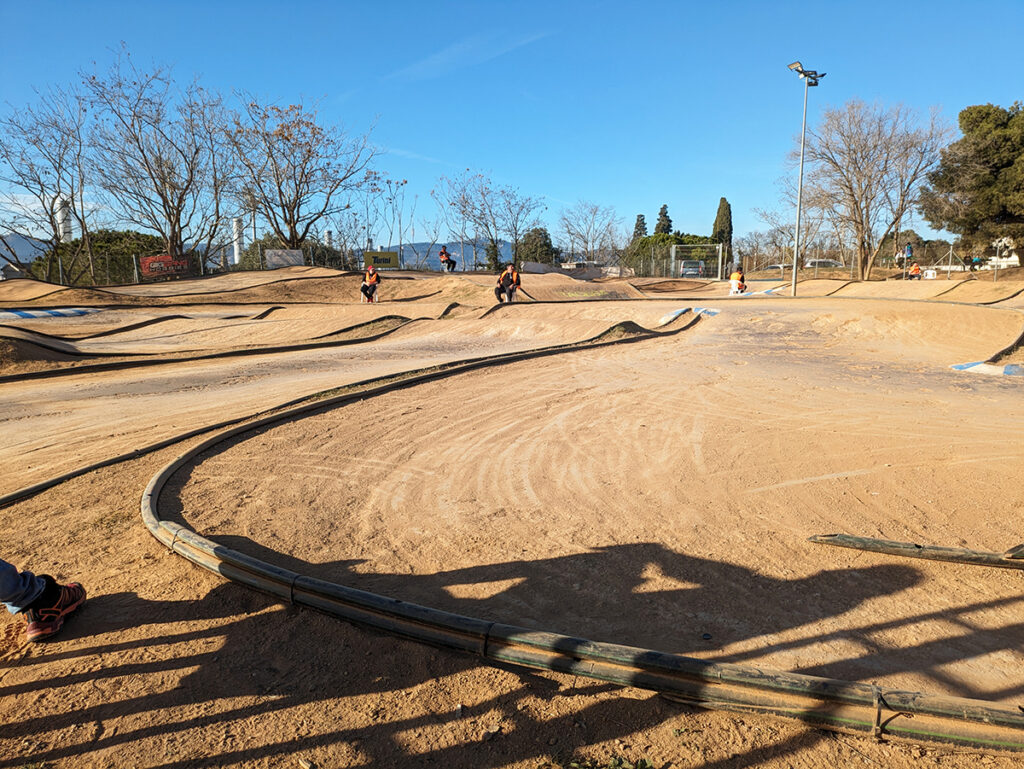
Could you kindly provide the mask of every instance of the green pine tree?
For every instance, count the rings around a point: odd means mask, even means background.
[[[638,214],[637,217],[631,242],[635,242],[641,238],[648,236],[648,232],[645,217],[643,214]]]
[[[655,234],[672,234],[672,221],[668,214],[667,204],[664,204],[660,209],[654,231]]]
[[[519,260],[535,262],[543,264],[553,264],[558,261],[559,251],[552,243],[550,235],[547,229],[543,227],[537,227],[526,232],[519,242],[518,255]]]
[[[722,197],[719,204],[711,236],[712,240],[723,245],[724,261],[726,265],[731,264],[733,228],[731,214],[731,207],[726,198]]]

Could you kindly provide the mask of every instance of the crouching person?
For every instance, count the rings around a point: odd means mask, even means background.
[[[496,286],[494,290],[497,301],[509,303],[513,302],[514,297],[521,284],[519,274],[515,269],[513,264],[508,264],[503,272],[499,275]]]
[[[370,302],[379,301],[377,294],[378,288],[381,280],[380,275],[372,264],[367,267],[363,282],[360,289],[365,302]]]

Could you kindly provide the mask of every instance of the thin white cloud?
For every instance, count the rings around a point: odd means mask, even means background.
[[[462,40],[410,65],[384,76],[384,80],[420,81],[438,78],[460,69],[478,65],[497,58],[517,49],[549,36],[547,31],[508,41],[502,41],[498,36],[475,36]]]
[[[356,96],[359,92],[359,88],[353,88],[333,95],[334,102],[340,104],[347,102]]]
[[[382,148],[382,153],[438,165],[452,166],[453,164],[446,161],[431,157],[422,155],[411,151],[390,147]]]

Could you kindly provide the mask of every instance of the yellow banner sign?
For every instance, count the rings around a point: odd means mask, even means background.
[[[371,264],[376,268],[399,268],[399,261],[398,252],[374,252],[368,251],[364,253],[364,263],[368,268]]]

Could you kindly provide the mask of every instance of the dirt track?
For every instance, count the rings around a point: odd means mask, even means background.
[[[655,329],[675,310],[699,305],[720,310],[684,333],[620,347],[578,351],[453,377],[281,425],[212,453],[181,476],[166,510],[217,541],[303,572],[457,612],[696,656],[1018,705],[1024,692],[1020,573],[883,557],[806,543],[810,534],[839,532],[999,551],[1021,543],[1022,378],[951,371],[949,365],[983,359],[1015,341],[1024,322],[1010,295],[1024,283],[964,284],[940,300],[1001,302],[993,307],[901,300],[887,283],[881,299],[838,281],[814,281],[796,302],[782,297],[726,298],[720,286],[609,287],[603,282],[573,286],[562,276],[524,276],[530,295],[666,296],[655,300],[513,305],[487,315],[489,285],[446,276],[389,283],[397,300],[372,307],[338,300],[339,278],[319,274],[296,281],[232,286],[233,300],[266,302],[233,319],[224,285],[200,285],[217,308],[174,307],[180,318],[133,327],[164,312],[152,306],[12,325],[62,338],[78,351],[161,356],[181,349],[216,351],[305,340],[393,312],[415,320],[371,342],[0,384],[4,433],[0,493],[192,428],[356,381],[443,362],[590,338],[624,320]],[[977,755],[832,735],[779,721],[688,710],[643,693],[568,678],[479,667],[474,660],[383,637],[304,611],[291,610],[193,567],[157,544],[137,521],[140,490],[176,448],[94,472],[0,510],[5,559],[85,582],[93,597],[58,642],[34,649],[22,644],[18,619],[4,620],[0,664],[5,727],[0,732],[0,769],[41,761],[58,766],[285,766],[305,757],[319,766],[528,766],[572,756],[648,758],[654,766],[975,766]],[[1017,759],[992,757],[990,766],[1014,766]]]

